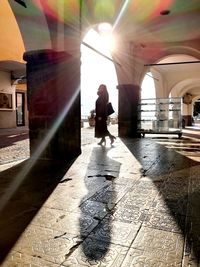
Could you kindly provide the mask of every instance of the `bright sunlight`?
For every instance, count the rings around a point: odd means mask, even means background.
[[[142,86],[141,95],[141,99],[154,98],[156,98],[155,89],[155,85],[153,77],[151,73],[150,72],[146,74],[143,80],[142,84],[141,88]]]
[[[113,62],[94,51],[90,48],[82,44],[81,47],[81,115],[83,119],[89,116],[91,110],[95,108],[95,102],[97,98],[97,90],[100,84],[106,84],[108,89],[109,95],[109,101],[112,103],[117,116],[118,112],[118,90],[115,88],[118,84],[116,72],[115,67]],[[86,35],[82,41],[106,56],[112,59],[110,50],[113,49],[114,43],[113,39],[110,36],[110,31],[111,29],[108,23],[103,23],[98,26],[98,30],[91,29]]]

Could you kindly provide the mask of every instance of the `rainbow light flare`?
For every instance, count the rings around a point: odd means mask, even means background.
[[[47,134],[44,138],[31,157],[26,163],[22,170],[18,173],[3,195],[1,196],[0,201],[0,211],[5,207],[7,203],[12,197],[16,191],[25,179],[26,177],[34,166],[37,161],[53,137],[59,127],[71,108],[74,102],[78,96],[80,92],[80,87],[81,86],[77,87],[70,99],[69,104],[65,105],[62,111],[52,126],[49,130]],[[65,76],[65,74],[64,70],[60,72],[60,76]],[[74,73],[75,78],[77,75],[77,73]],[[74,77],[71,78],[74,79]]]
[[[163,0],[165,1],[156,0],[152,1],[146,0],[140,1],[142,0],[134,0],[130,5],[130,10],[131,14],[128,15],[134,14],[133,17],[134,20],[140,22],[144,22],[144,24],[146,20],[151,20],[159,15],[160,15],[160,11],[168,9],[170,9],[173,4],[173,2],[176,0]]]
[[[57,1],[53,0],[48,0],[44,1],[34,0],[35,5],[43,11],[44,10],[47,15],[53,18],[59,22],[67,23],[71,22],[71,23],[76,21],[79,19],[80,7],[80,1],[78,0],[61,0]]]

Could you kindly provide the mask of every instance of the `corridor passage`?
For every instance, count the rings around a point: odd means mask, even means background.
[[[57,162],[38,161],[34,164],[29,158],[29,143],[27,130],[15,133],[0,133],[0,142],[0,258],[2,267],[26,266],[59,267],[91,266],[106,267],[194,267],[199,266],[200,254],[200,144],[199,139],[184,134],[180,140],[176,135],[145,135],[145,138],[131,139],[122,139],[118,137],[112,148],[108,141],[105,148],[97,145],[98,140],[94,138],[94,129],[86,126],[82,130],[82,153],[75,161],[68,164]],[[116,124],[109,126],[110,132],[116,135],[117,131]]]

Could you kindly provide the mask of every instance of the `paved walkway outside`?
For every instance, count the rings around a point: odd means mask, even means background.
[[[26,127],[19,127],[15,129],[0,129],[0,171],[1,171],[19,163],[24,160],[28,158],[29,158],[30,154],[29,149],[29,143],[28,128]]]
[[[147,135],[140,139],[117,139],[112,148],[108,142],[106,147],[99,147],[93,136],[93,129],[85,127],[82,131],[82,153],[75,161],[68,165],[57,162],[51,163],[39,161],[34,165],[29,159],[29,145],[27,129],[13,133],[0,132],[0,252],[1,266],[6,267],[20,266],[71,267],[80,266],[121,267],[176,267],[194,267],[199,266],[200,254],[200,148],[199,139],[185,136],[179,140],[177,136]],[[109,130],[116,135],[117,127],[112,125]]]

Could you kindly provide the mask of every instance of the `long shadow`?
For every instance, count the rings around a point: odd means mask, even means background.
[[[115,188],[115,179],[118,177],[121,163],[118,162],[112,159],[108,156],[108,152],[113,148],[101,147],[97,147],[92,150],[90,161],[84,180],[86,186],[88,190],[88,194],[82,200],[82,204],[80,207],[82,214],[80,221],[80,230],[81,236],[84,241],[82,244],[82,250],[87,258],[88,260],[97,261],[103,259],[107,252],[110,245],[111,237],[112,225],[111,221],[110,216],[107,216],[117,201],[117,194]],[[91,216],[98,222],[96,228],[87,236],[85,236],[85,226],[84,219],[86,214]]]
[[[66,172],[72,164],[73,160],[69,162],[62,162],[39,160],[32,166],[31,159],[26,161],[0,173],[0,249],[0,263],[2,263],[8,253],[38,211],[57,185],[62,179]],[[33,166],[29,171],[26,169]]]
[[[175,232],[179,229],[183,236],[185,241],[185,248],[184,255],[189,257],[194,262],[200,263],[200,162],[195,161],[185,156],[184,153],[188,151],[186,147],[188,141],[188,148],[195,148],[198,153],[200,146],[200,142],[184,138],[181,140],[178,139],[150,138],[140,139],[122,139],[122,140],[129,150],[140,163],[142,167],[141,170],[141,178],[147,178],[151,180],[157,188],[158,196],[153,202],[150,208],[152,213],[147,216],[147,224],[149,223],[150,227]],[[171,221],[167,226],[166,218],[169,214],[176,222],[177,228],[171,225]],[[194,158],[195,156],[194,149],[192,149]],[[179,153],[176,151],[178,146]]]

